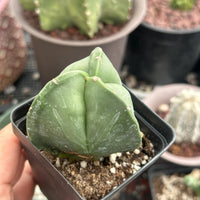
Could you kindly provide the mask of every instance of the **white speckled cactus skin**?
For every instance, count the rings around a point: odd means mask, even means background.
[[[25,41],[23,31],[21,27],[12,16],[9,7],[9,1],[7,0],[4,0],[0,1],[0,92],[15,81],[16,81],[23,71],[25,64],[26,60],[27,50]]]
[[[193,89],[188,89],[182,91],[176,95],[176,96],[171,99],[171,103],[169,112],[166,117],[166,121],[175,129],[176,135],[176,141],[177,143],[186,142],[191,142],[195,143],[199,140],[200,136],[200,92],[192,90]]]
[[[67,155],[71,154],[83,158],[97,158],[110,155],[111,153],[122,152],[137,149],[141,144],[141,134],[137,120],[134,115],[132,100],[129,93],[122,85],[121,81],[117,72],[103,52],[101,48],[95,48],[90,56],[76,62],[65,68],[61,74],[47,84],[37,96],[34,100],[27,115],[27,132],[30,139],[39,149],[56,150]]]
[[[86,35],[92,38],[98,30],[99,22],[102,22],[108,24],[120,24],[128,20],[132,3],[132,0],[97,0],[99,1],[91,0],[57,0],[21,0],[22,5],[26,10],[29,1],[30,7],[33,2],[34,1],[36,6],[36,13],[39,15],[40,25],[43,30],[50,31],[57,29],[65,29],[71,26],[75,26],[79,29],[81,33]]]

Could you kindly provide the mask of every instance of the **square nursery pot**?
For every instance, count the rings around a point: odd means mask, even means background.
[[[32,167],[35,178],[44,194],[50,200],[83,200],[84,198],[80,196],[76,190],[61,174],[40,152],[29,140],[26,135],[26,114],[34,98],[33,98],[15,108],[11,114],[11,119],[13,127],[14,132],[21,142],[26,153],[28,159]],[[174,142],[175,136],[173,129],[167,124],[159,117],[141,102],[134,94],[130,92],[134,105],[136,118],[138,119],[141,129],[154,146],[155,154],[151,160],[130,177],[103,198],[101,200],[111,199],[114,195],[114,194],[127,185],[142,173],[148,168],[167,150],[170,145]]]
[[[157,164],[151,167],[148,171],[148,177],[150,189],[152,200],[156,200],[156,190],[154,186],[153,181],[157,178],[163,175],[171,175],[175,174],[180,175],[186,175],[190,173],[194,168],[195,167],[185,167],[178,165],[177,165],[170,163],[164,163],[160,164]],[[196,166],[195,169],[196,169],[200,168],[200,166]]]
[[[133,14],[131,18],[127,23],[121,30],[114,34],[102,38],[82,41],[63,40],[58,38],[54,38],[45,34],[42,32],[37,30],[30,25],[23,16],[23,12],[19,0],[11,0],[11,8],[15,17],[19,21],[22,26],[31,36],[33,44],[36,59],[39,73],[40,73],[41,81],[44,84],[53,78],[58,74],[67,66],[75,61],[87,56],[97,46],[101,47],[108,56],[113,64],[119,72],[124,58],[128,36],[142,21],[146,11],[146,0],[133,0]]]

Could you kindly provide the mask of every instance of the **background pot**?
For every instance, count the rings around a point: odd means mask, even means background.
[[[31,99],[18,107],[12,112],[11,117],[14,132],[17,136],[21,142],[25,150],[25,151],[33,170],[34,176],[44,194],[48,197],[49,200],[79,200],[83,199],[76,191],[72,186],[55,168],[26,137],[26,128],[25,126],[26,114],[30,106],[33,99]],[[135,113],[136,117],[139,121],[141,130],[143,131],[150,140],[154,146],[155,152],[155,156],[146,164],[134,174],[115,189],[103,198],[102,200],[110,199],[115,193],[124,187],[128,184],[143,172],[155,162],[160,157],[162,153],[166,151],[169,146],[174,142],[174,133],[172,129],[162,120],[149,109],[138,99],[131,93],[131,96],[134,103]]]
[[[0,92],[8,86],[16,81],[23,71],[25,64],[27,52],[26,44],[24,39],[24,35],[21,27],[20,26],[12,16],[12,14],[9,7],[9,0],[1,0],[0,3]]]
[[[157,164],[151,167],[148,171],[148,177],[150,188],[152,200],[156,200],[156,191],[153,183],[154,179],[155,179],[163,175],[170,175],[174,174],[182,176],[183,175],[189,174],[194,168],[192,167],[184,167],[168,163],[164,163],[166,164]]]
[[[97,46],[101,47],[118,71],[120,70],[120,67],[123,61],[126,45],[127,39],[127,35],[137,27],[141,22],[144,16],[146,9],[146,0],[133,0],[133,15],[129,22],[125,25],[123,29],[115,34],[101,39],[86,41],[75,41],[56,39],[52,37],[46,35],[42,33],[31,27],[23,17],[22,9],[20,5],[18,0],[11,0],[11,5],[14,12],[17,20],[21,23],[24,29],[31,34],[34,49],[38,67],[39,72],[41,76],[41,80],[43,84],[53,78],[57,75],[68,65],[75,61],[87,56]]]
[[[162,85],[163,84],[168,84],[178,82],[185,82],[186,75],[193,69],[197,61],[200,56],[200,28],[196,29],[188,30],[169,30],[152,26],[147,24],[143,22],[135,31],[131,33],[128,40],[128,44],[125,62],[129,67],[129,71],[134,74],[140,79],[156,84]]]
[[[171,84],[167,85],[158,87],[144,99],[143,100],[144,103],[155,112],[156,112],[159,106],[164,103],[165,104],[169,104],[170,102],[171,97],[175,96],[177,93],[184,89],[188,89],[191,88],[195,90],[200,92],[200,88],[196,86],[194,86],[187,84]],[[178,156],[173,154],[169,152],[165,152],[162,156],[162,158],[170,162],[181,165],[190,166],[199,166],[200,164],[200,156],[192,157],[188,157]]]

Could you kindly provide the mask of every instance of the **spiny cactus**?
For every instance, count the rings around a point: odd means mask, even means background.
[[[27,115],[27,132],[30,139],[39,149],[56,150],[67,155],[71,154],[83,158],[98,158],[102,156],[107,156],[113,153],[133,150],[141,145],[141,134],[138,123],[134,115],[133,106],[129,92],[123,87],[118,74],[107,57],[103,52],[101,48],[95,48],[90,56],[74,63],[65,68],[62,73],[48,83],[41,91],[34,100]]]
[[[195,0],[171,0],[170,2],[170,6],[175,9],[184,10],[188,10],[192,9],[195,3]]]
[[[128,20],[132,3],[132,0],[100,0],[96,1],[92,0],[64,0],[66,1],[60,0],[25,0],[28,1],[34,1],[37,8],[35,13],[38,13],[42,30],[51,31],[57,29],[65,29],[71,26],[75,26],[79,29],[81,33],[87,35],[91,37],[98,31],[99,21],[107,24],[120,24]],[[22,1],[22,5],[26,10],[25,5]]]
[[[183,90],[170,100],[171,102],[169,112],[166,117],[166,121],[175,129],[176,135],[176,141],[177,143],[184,142],[191,142],[195,143],[199,140],[200,136],[200,92],[192,90],[193,89],[185,89],[187,90]]]
[[[200,197],[200,169],[193,169],[192,172],[184,177],[184,183],[195,192],[198,197]]]

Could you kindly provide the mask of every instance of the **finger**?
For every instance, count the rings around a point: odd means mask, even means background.
[[[0,187],[0,199],[10,200],[14,200],[13,192],[12,188],[10,184],[1,184]]]
[[[28,162],[29,161],[26,161],[24,171],[23,169],[22,175],[18,182],[17,183],[14,187],[13,192],[14,190],[14,199],[17,200],[31,200],[34,192],[35,184],[35,180],[34,182],[32,171],[30,166]]]
[[[14,134],[12,130],[12,125],[10,124],[0,130],[0,179],[0,185],[6,184],[9,185],[14,185],[17,181],[21,175],[24,166],[25,158],[23,153],[22,155],[22,148],[20,142]]]

